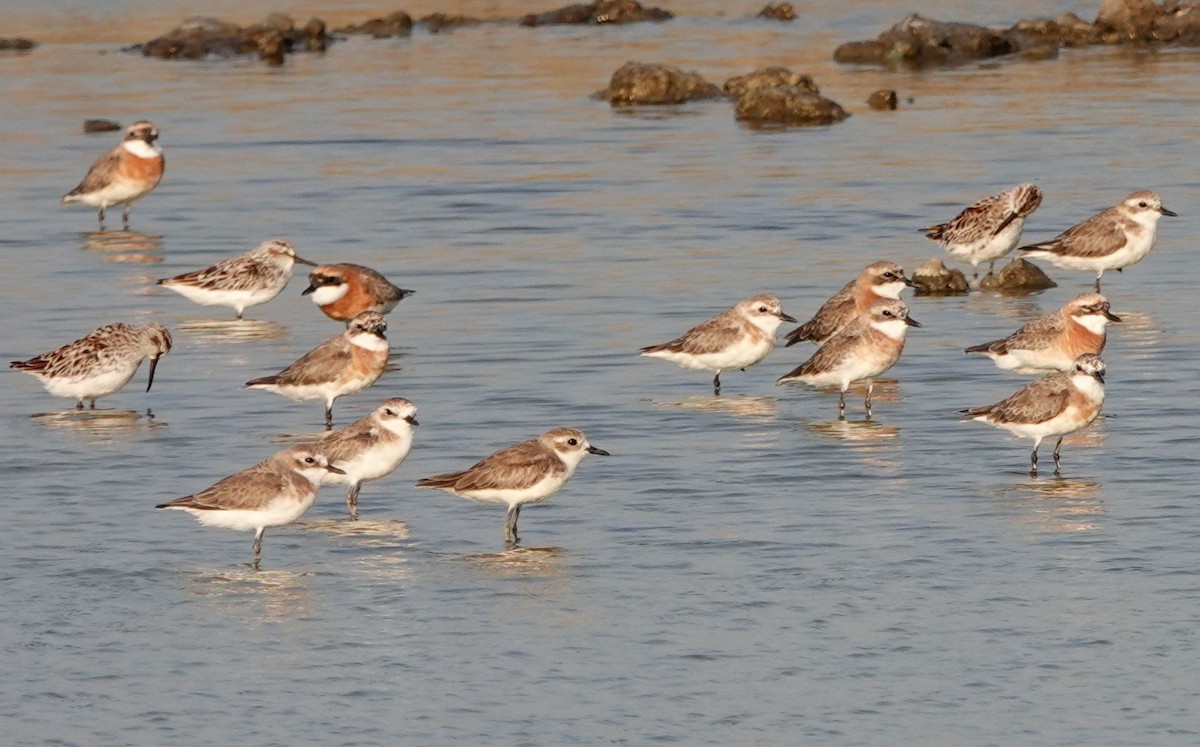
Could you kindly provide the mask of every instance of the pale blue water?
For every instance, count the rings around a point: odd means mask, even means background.
[[[915,74],[836,68],[828,57],[837,41],[871,37],[913,8],[892,3],[812,9],[791,27],[743,19],[759,8],[702,3],[671,24],[619,29],[467,29],[400,42],[352,41],[272,71],[253,63],[170,64],[118,53],[111,44],[59,43],[0,61],[5,146],[0,151],[5,361],[47,351],[110,321],[162,321],[177,339],[147,394],[144,373],[103,404],[110,418],[50,417],[71,407],[11,370],[0,393],[6,499],[0,505],[1,716],[6,744],[620,744],[1059,745],[1195,744],[1199,738],[1196,452],[1198,239],[1194,131],[1196,51],[1077,50],[1054,60]],[[1045,239],[1138,188],[1155,188],[1180,218],[1162,220],[1159,247],[1142,264],[1104,279],[1113,310],[1127,320],[1110,331],[1108,397],[1101,421],[1063,446],[1064,478],[1027,476],[1028,442],[955,418],[957,408],[997,401],[1025,383],[960,350],[1003,335],[1091,286],[1087,274],[1048,269],[1060,287],[1030,298],[911,299],[920,322],[867,424],[854,394],[846,423],[836,421],[836,396],[772,383],[812,351],[781,348],[747,373],[729,372],[715,400],[706,375],[635,356],[751,294],[771,290],[801,319],[870,260],[892,257],[909,269],[939,252],[915,230],[994,190],[1032,179],[1047,193],[1025,236]],[[320,430],[321,406],[240,388],[245,380],[276,371],[340,329],[301,297],[303,276],[238,328],[199,322],[233,318],[158,289],[152,280],[205,266],[275,235],[290,239],[305,258],[365,263],[416,292],[390,316],[395,371],[334,408],[341,426],[393,395],[413,399],[421,422],[412,456],[391,478],[364,486],[356,531],[342,521],[344,489],[328,486],[302,525],[267,531],[262,573],[248,570],[251,536],[208,528],[152,505],[192,492]],[[737,126],[727,103],[619,113],[586,98],[626,59],[672,61],[719,81],[766,63],[806,69],[855,116],[830,129],[754,132]],[[589,457],[561,494],[522,513],[525,552],[501,555],[503,510],[412,487],[417,478],[452,469],[557,425],[576,425],[612,457]],[[80,135],[82,118],[154,119],[169,161],[163,185],[132,211],[137,236],[93,236],[94,212],[56,204],[115,137]],[[931,16],[1002,23],[1089,5],[1025,3],[973,12],[969,3],[928,3]],[[894,114],[870,113],[862,101],[884,85],[915,101]],[[18,11],[65,19],[74,6],[20,3]]]

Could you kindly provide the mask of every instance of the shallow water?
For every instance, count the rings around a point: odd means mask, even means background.
[[[6,145],[0,152],[5,361],[48,351],[108,321],[162,321],[176,336],[148,394],[143,371],[97,413],[78,414],[15,371],[0,392],[8,500],[0,504],[0,644],[9,672],[0,684],[0,712],[9,744],[566,744],[1188,744],[1196,742],[1198,571],[1195,428],[1200,358],[1192,291],[1199,281],[1194,135],[1197,51],[1073,50],[1048,63],[1008,62],[920,74],[839,68],[828,59],[838,41],[871,37],[912,9],[906,3],[813,4],[790,26],[748,19],[760,4],[689,3],[671,23],[621,28],[471,28],[399,41],[352,40],[273,70],[252,62],[162,63],[114,51],[163,31],[189,13],[186,3],[120,2],[106,18],[83,2],[15,3],[6,33],[51,40],[29,55],[0,57]],[[891,257],[910,269],[939,252],[914,229],[952,216],[966,202],[1027,179],[1047,193],[1025,236],[1044,239],[1139,188],[1155,188],[1181,217],[1162,221],[1158,249],[1128,273],[1105,276],[1105,291],[1124,323],[1110,329],[1108,396],[1101,421],[1063,444],[1063,478],[1027,476],[1028,444],[980,424],[958,424],[955,409],[997,401],[1026,381],[961,353],[1090,288],[1089,276],[1047,268],[1060,287],[1032,297],[913,298],[912,315],[923,323],[876,397],[873,422],[852,394],[847,422],[836,421],[836,395],[772,385],[812,350],[782,348],[711,396],[708,376],[634,355],[755,292],[772,291],[801,319],[870,260]],[[206,265],[277,235],[307,258],[368,264],[415,293],[389,316],[394,368],[372,389],[337,402],[334,420],[345,425],[391,395],[420,405],[417,446],[396,475],[363,487],[358,525],[343,523],[344,488],[330,485],[300,524],[266,532],[262,572],[249,570],[250,538],[152,509],[321,431],[321,406],[241,388],[341,331],[302,297],[303,279],[235,325],[228,309],[195,307],[152,281]],[[716,81],[771,63],[806,70],[855,116],[832,128],[759,133],[737,126],[728,103],[621,112],[587,98],[627,59],[673,62]],[[412,487],[417,478],[454,468],[556,425],[575,425],[614,456],[588,458],[561,494],[522,513],[523,548],[503,550],[503,510]],[[93,211],[56,204],[115,137],[79,134],[82,119],[95,116],[156,121],[169,162],[163,185],[133,210],[133,233],[96,234]],[[1006,24],[1024,16],[1095,12],[1088,4],[927,2],[931,16]],[[480,2],[411,8],[511,17],[530,7]],[[914,100],[896,113],[873,113],[861,102],[882,86]],[[253,22],[277,5],[215,3],[212,13]],[[386,10],[349,2],[330,21],[358,20]],[[303,19],[321,6],[302,2],[286,10]]]

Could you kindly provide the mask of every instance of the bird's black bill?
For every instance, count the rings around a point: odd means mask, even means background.
[[[1104,378],[1105,374],[1101,371],[1097,371],[1092,374],[1094,378],[1096,378],[1100,383],[1104,384]]]
[[[915,283],[912,279],[905,277],[903,281],[905,286],[911,288],[917,287]]]
[[[151,358],[149,370],[148,381],[146,391],[148,392],[152,385],[157,364],[158,364],[159,357]]]
[[[407,416],[403,419],[412,426],[419,426],[419,423],[415,417],[411,416]]]
[[[1110,321],[1119,323],[1122,321],[1121,318],[1113,314],[1109,310],[1104,310],[1103,313],[1106,319]]]
[[[1177,213],[1168,209],[1164,207],[1160,207],[1160,213],[1163,215],[1173,217],[1178,217]]]
[[[346,473],[345,471],[332,465],[327,465],[326,469],[328,472],[339,475],[345,475]]]
[[[777,315],[782,321],[792,323],[797,323],[798,320],[791,316],[785,313],[781,312]]]
[[[310,266],[319,266],[318,263],[301,258],[297,256],[294,256],[293,259],[295,263],[303,264]]]
[[[906,325],[919,328],[923,326],[922,324],[913,319],[909,317],[904,318]]]
[[[586,451],[592,454],[608,456],[610,455],[610,453],[602,449],[593,446],[589,446]]]
[[[317,286],[313,285],[309,285],[306,289],[302,291],[301,295],[304,296],[311,294],[317,290]]]

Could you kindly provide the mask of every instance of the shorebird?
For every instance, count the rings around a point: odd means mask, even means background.
[[[691,329],[678,338],[663,344],[649,346],[641,349],[641,355],[669,360],[685,368],[717,372],[713,380],[714,394],[720,394],[720,372],[735,369],[742,370],[764,359],[776,344],[775,332],[783,321],[795,323],[795,319],[782,311],[779,301],[772,295],[758,295],[743,301],[713,318]]]
[[[239,320],[243,318],[243,309],[265,303],[276,297],[291,279],[295,262],[315,266],[314,262],[297,257],[293,246],[284,240],[265,241],[242,255],[224,260],[211,267],[156,281],[161,285],[198,304],[206,306],[218,305],[233,307]]]
[[[126,131],[122,141],[93,164],[79,185],[60,199],[62,204],[80,202],[98,209],[99,229],[105,231],[106,207],[124,204],[123,229],[129,230],[129,216],[133,202],[143,197],[156,187],[164,174],[165,162],[161,148],[155,142],[159,136],[158,130],[150,121],[134,122]]]
[[[202,524],[241,531],[255,530],[252,568],[258,569],[261,558],[261,540],[266,528],[289,524],[304,514],[313,504],[322,480],[327,474],[339,475],[343,472],[330,464],[315,444],[298,444],[277,453],[263,462],[227,477],[200,492],[155,506],[161,510],[170,509],[183,510],[197,518]]]
[[[317,445],[332,465],[340,469],[342,474],[332,473],[325,482],[340,482],[350,485],[346,500],[351,520],[357,519],[357,498],[363,482],[383,477],[395,471],[408,455],[412,446],[417,408],[408,399],[393,398],[385,401],[370,414],[339,430],[326,435]]]
[[[871,402],[874,380],[894,365],[902,353],[908,327],[921,327],[919,323],[909,317],[907,306],[898,299],[882,299],[877,301],[819,348],[808,361],[778,379],[777,385],[798,381],[816,387],[839,386],[839,419],[845,418],[845,393],[851,384],[858,381],[866,381],[865,409],[868,419],[872,413]]]
[[[590,445],[582,432],[571,428],[556,428],[535,439],[510,446],[492,454],[465,471],[438,475],[419,480],[415,486],[440,489],[471,500],[506,504],[508,508],[504,528],[505,541],[514,544],[519,541],[517,526],[520,510],[523,505],[542,502],[556,493],[573,474],[580,461],[588,454],[609,455],[606,451]]]
[[[1095,290],[1101,292],[1100,281],[1104,271],[1114,269],[1119,271],[1140,261],[1155,247],[1158,221],[1164,215],[1174,217],[1178,214],[1163,207],[1159,195],[1151,191],[1137,191],[1129,195],[1120,203],[1073,226],[1049,241],[1023,247],[1019,250],[1028,258],[1043,258],[1062,269],[1096,271]]]
[[[313,301],[326,316],[338,321],[347,322],[361,312],[370,310],[385,314],[393,310],[399,302],[415,292],[397,287],[376,271],[360,265],[344,263],[318,266],[309,274],[310,284],[301,295],[311,295]]]
[[[157,322],[135,327],[121,322],[99,328],[82,338],[51,352],[23,361],[12,361],[9,367],[34,375],[52,395],[77,399],[76,410],[82,410],[84,400],[91,400],[90,408],[95,410],[95,400],[118,391],[129,382],[145,358],[151,359],[146,392],[151,388],[158,360],[172,349],[172,340],[168,331]]]
[[[937,241],[951,256],[970,263],[973,268],[973,278],[978,278],[978,265],[985,261],[989,263],[988,276],[993,274],[995,261],[1012,251],[1020,241],[1025,219],[1039,207],[1043,198],[1041,190],[1035,184],[1022,184],[1001,193],[984,198],[966,208],[951,221],[922,229],[928,238]]]
[[[808,340],[820,346],[878,299],[898,299],[902,291],[914,285],[898,264],[888,261],[876,261],[864,268],[858,276],[825,302],[811,319],[785,336],[787,347]]]
[[[1064,436],[1081,429],[1095,420],[1099,413],[1105,397],[1104,384],[1105,364],[1098,355],[1088,353],[1077,357],[1072,371],[1051,373],[1027,385],[1006,399],[994,405],[960,410],[965,420],[974,420],[997,426],[1018,436],[1034,439],[1030,475],[1037,475],[1038,448],[1045,437],[1059,436],[1053,454],[1056,475],[1060,473],[1060,448]]]
[[[1105,297],[1097,293],[1084,293],[1073,298],[1059,310],[1028,323],[1006,338],[967,348],[966,353],[981,353],[992,359],[999,368],[1022,374],[1042,374],[1053,371],[1068,371],[1074,369],[1076,359],[1084,353],[1101,354],[1106,342],[1106,327],[1109,322],[1121,322],[1120,318],[1111,313],[1109,303]]]
[[[389,358],[389,345],[384,333],[387,327],[386,321],[378,312],[368,311],[360,314],[353,319],[344,333],[329,340],[307,353],[278,374],[248,381],[245,386],[277,393],[297,401],[325,399],[325,423],[327,428],[332,428],[332,405],[338,397],[363,390],[375,382],[383,372]]]

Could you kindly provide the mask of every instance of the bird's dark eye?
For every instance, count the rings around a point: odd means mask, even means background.
[[[309,464],[313,464],[317,461],[311,456],[305,458],[305,463]]]
[[[760,306],[758,310],[761,313],[766,313],[768,312],[768,308],[764,306]]]
[[[1139,208],[1144,208],[1148,207],[1147,202],[1143,201],[1142,201],[1138,203]]]
[[[883,277],[890,279],[891,279],[895,277],[894,273],[889,271],[889,272],[884,272]]]
[[[570,445],[573,446],[578,445],[578,440],[574,438],[570,438],[567,442],[569,446]]]
[[[385,413],[390,416],[396,416],[397,414],[396,412],[391,409],[385,409]]]
[[[891,317],[893,316],[893,312],[885,310],[883,313],[884,316]]]

